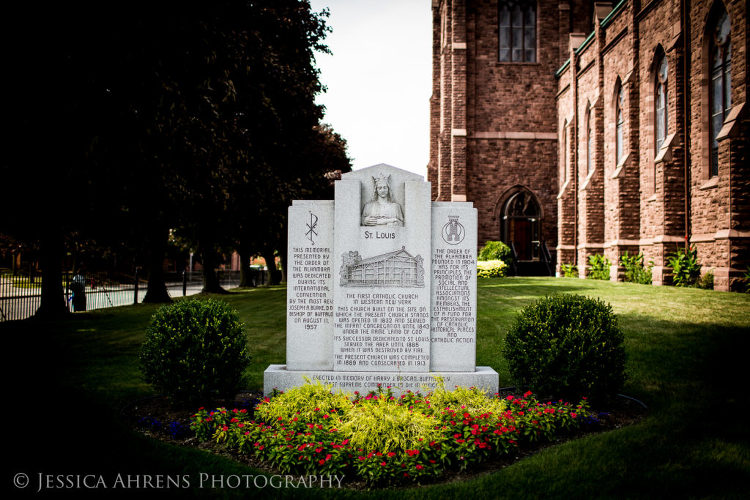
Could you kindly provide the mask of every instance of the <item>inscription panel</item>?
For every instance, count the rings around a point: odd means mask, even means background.
[[[433,202],[432,207],[432,280],[431,320],[431,369],[438,371],[472,371],[476,366],[476,303],[477,211],[468,203]]]
[[[430,364],[430,258],[430,216],[429,185],[418,176],[387,166],[377,166],[344,175],[336,184],[336,202],[334,255],[336,272],[334,279],[334,313],[333,370],[338,371],[428,372]]]
[[[289,208],[287,297],[287,363],[290,370],[320,369],[333,369],[333,322],[334,316],[333,293],[333,269],[332,264],[334,205],[331,200],[319,201],[294,201],[293,206]]]

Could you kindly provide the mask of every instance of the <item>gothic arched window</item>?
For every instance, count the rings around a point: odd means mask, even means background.
[[[561,168],[560,177],[560,185],[561,188],[568,179],[568,169],[569,153],[568,130],[568,126],[567,122],[563,124],[562,131],[562,155],[560,163]]]
[[[657,68],[655,82],[655,98],[654,102],[655,106],[655,151],[658,153],[666,137],[668,129],[668,90],[667,86],[668,66],[666,56],[662,53],[657,61]]]
[[[593,151],[593,136],[591,124],[591,111],[589,110],[586,114],[585,124],[586,134],[586,159],[587,173],[590,173],[594,168],[592,157]]]
[[[616,159],[618,166],[624,158],[624,154],[625,150],[624,145],[624,116],[623,109],[625,100],[622,86],[620,85],[617,92],[615,112],[616,120]]]
[[[499,62],[536,62],[536,0],[499,0]]]
[[[709,55],[710,87],[709,95],[710,107],[710,121],[709,125],[710,135],[710,164],[709,173],[711,177],[718,175],[718,145],[717,136],[723,125],[726,114],[731,107],[731,60],[730,21],[724,8],[714,17],[715,23],[709,31],[710,37]]]

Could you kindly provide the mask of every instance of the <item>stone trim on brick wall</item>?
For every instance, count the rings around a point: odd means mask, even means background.
[[[750,231],[726,230],[719,230],[713,234],[699,234],[693,235],[690,239],[690,243],[698,243],[732,239],[750,239]]]
[[[676,137],[676,133],[671,133],[665,138],[663,143],[657,155],[654,159],[654,164],[662,162],[669,162],[672,160],[673,154],[672,156],[673,143]]]
[[[616,165],[615,171],[611,177],[611,179],[618,179],[621,173],[625,166],[628,162],[630,158],[630,151],[628,151],[623,158],[621,162]]]
[[[598,169],[594,168],[588,173],[588,174],[579,190],[581,192],[585,192],[588,185],[590,181]]]
[[[500,131],[492,132],[486,131],[484,132],[474,132],[467,138],[472,139],[507,139],[530,140],[558,140],[557,133],[553,132],[535,132],[513,131]]]
[[[732,107],[727,115],[722,127],[717,136],[717,141],[720,141],[730,137],[735,136],[739,133],[740,125],[739,127],[740,120],[745,104],[744,102],[740,104]]]

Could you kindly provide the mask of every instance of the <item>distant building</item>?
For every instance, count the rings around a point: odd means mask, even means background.
[[[431,100],[431,145],[428,172],[435,200],[472,201],[479,210],[479,242],[496,238],[513,245],[522,264],[543,261],[547,247],[559,270],[561,264],[575,264],[585,276],[590,254],[604,254],[612,262],[611,279],[622,280],[621,254],[643,252],[646,262],[654,261],[654,284],[671,283],[667,257],[687,241],[696,247],[703,272],[713,271],[716,290],[735,288],[750,264],[750,175],[747,154],[748,137],[747,0],[723,1],[668,0],[605,2],[541,0],[433,0],[433,94]]]

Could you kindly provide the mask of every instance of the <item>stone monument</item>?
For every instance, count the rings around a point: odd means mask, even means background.
[[[470,202],[430,202],[430,185],[424,177],[383,164],[344,174],[335,186],[335,201],[294,201],[289,210],[287,293],[287,365],[270,365],[264,374],[264,393],[302,385],[306,378],[332,384],[337,389],[364,394],[377,388],[391,386],[395,394],[436,385],[435,374],[443,378],[446,388],[475,386],[494,394],[498,389],[498,374],[489,367],[476,367],[476,281],[477,213]]]

